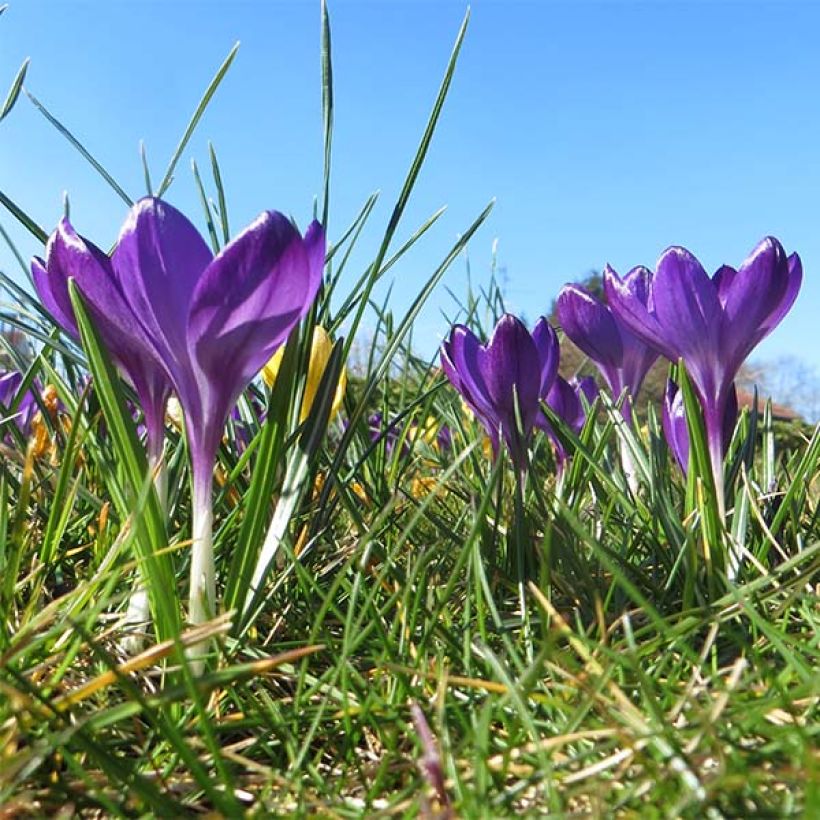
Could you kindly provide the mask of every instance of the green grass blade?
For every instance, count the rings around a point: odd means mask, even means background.
[[[70,130],[66,127],[30,92],[26,89],[26,94],[35,107],[80,154],[97,172],[109,185],[125,203],[129,207],[133,206],[133,201],[113,177],[73,134]]]
[[[162,197],[171,184],[176,166],[180,158],[213,96],[224,78],[237,53],[240,44],[237,42],[231,50],[207,88],[187,126],[168,165],[164,176],[157,191],[157,196]]]
[[[19,97],[30,61],[30,58],[26,58],[19,69],[14,79],[3,104],[0,108],[0,122],[11,112]]]
[[[100,401],[118,457],[126,475],[132,501],[138,499],[143,488],[151,483],[144,451],[138,440],[132,419],[126,408],[115,370],[90,319],[82,297],[74,282],[69,280],[69,290],[84,349],[88,357],[89,367],[94,377],[95,391]],[[168,594],[177,589],[170,556],[166,552],[158,553],[167,543],[164,523],[158,500],[152,486],[147,493],[144,506],[134,517],[138,531],[137,541],[148,582],[148,591],[159,639],[166,639],[178,634],[181,624],[177,594]]]

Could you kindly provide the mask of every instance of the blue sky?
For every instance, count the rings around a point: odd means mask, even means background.
[[[608,262],[622,272],[639,263],[652,265],[668,244],[686,245],[710,268],[740,262],[762,236],[770,232],[804,259],[805,281],[795,309],[758,352],[764,358],[794,353],[820,368],[816,313],[820,300],[820,47],[820,3],[531,2],[475,0],[465,46],[431,153],[398,236],[400,241],[442,204],[448,212],[394,274],[393,306],[401,312],[458,235],[494,196],[497,206],[469,249],[474,282],[486,281],[495,238],[510,307],[532,318],[547,310],[560,285]],[[32,57],[26,85],[90,148],[134,198],[145,193],[137,146],[144,139],[155,182],[159,179],[200,95],[235,41],[242,43],[237,59],[184,155],[168,198],[203,224],[190,170],[191,157],[207,170],[207,141],[213,140],[220,158],[234,231],[265,208],[284,209],[306,225],[322,176],[318,2],[47,2],[15,0],[0,21],[0,91],[3,95],[23,57]],[[355,261],[358,274],[374,252],[428,115],[466,6],[460,2],[359,2],[331,1],[336,101],[331,237],[346,227],[370,192],[381,190],[381,201]],[[49,230],[60,216],[63,190],[70,192],[74,226],[106,248],[114,240],[126,206],[24,98],[0,127],[0,187]],[[448,329],[441,312],[454,313],[455,305],[443,287],[420,320],[415,338],[427,353]],[[26,257],[39,250],[3,211],[0,221],[11,232]],[[466,265],[459,259],[444,281],[457,294],[466,293]],[[0,267],[14,272],[13,257],[0,246]]]

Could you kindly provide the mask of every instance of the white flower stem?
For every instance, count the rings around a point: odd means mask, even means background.
[[[193,480],[193,531],[189,602],[189,623],[195,626],[203,623],[215,615],[215,577],[213,543],[213,517],[211,493],[212,487],[212,473],[206,475],[195,468]],[[192,666],[197,675],[203,668],[202,659],[207,650],[207,643],[201,643],[191,647],[187,655],[193,660]]]
[[[711,440],[709,444],[710,459],[719,515],[722,523],[725,527],[726,518],[725,478],[722,441]],[[732,581],[736,579],[739,568],[740,556],[731,542],[728,548],[726,570],[728,579]]]

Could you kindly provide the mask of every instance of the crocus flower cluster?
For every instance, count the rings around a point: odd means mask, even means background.
[[[190,621],[199,624],[216,610],[212,541],[211,489],[215,458],[225,422],[238,397],[306,313],[320,287],[325,253],[324,231],[317,222],[312,223],[303,238],[287,217],[276,211],[266,211],[215,256],[189,219],[166,202],[150,197],[138,201],[129,212],[111,257],[76,233],[67,219],[63,219],[47,244],[45,261],[36,258],[32,264],[35,285],[44,304],[68,333],[78,333],[68,294],[68,279],[74,277],[109,352],[136,389],[145,415],[150,451],[161,453],[165,408],[171,389],[175,392],[184,411],[192,467],[194,539],[191,572]]]
[[[644,343],[673,362],[683,361],[701,402],[719,503],[723,504],[723,456],[728,442],[727,419],[732,417],[732,399],[735,378],[742,364],[756,345],[778,325],[795,301],[802,279],[802,266],[797,254],[787,255],[777,239],[767,237],[759,243],[737,270],[724,264],[710,277],[696,258],[684,248],[672,247],[663,253],[647,289],[634,289],[628,277],[621,279],[609,268],[604,277],[605,294],[612,311],[627,328]]]
[[[622,412],[631,421],[631,401],[637,396],[647,372],[658,356],[684,363],[702,406],[713,475],[721,508],[723,504],[723,459],[738,415],[734,379],[751,350],[783,319],[797,296],[803,276],[798,255],[787,256],[778,240],[767,236],[737,269],[724,265],[710,277],[696,258],[684,248],[672,247],[661,256],[655,273],[638,266],[622,278],[607,265],[604,274],[605,305],[580,286],[568,285],[560,293],[557,305],[558,319],[569,338],[596,363],[615,398],[627,393]],[[557,376],[558,346],[554,333],[544,319],[540,319],[531,335],[516,317],[506,314],[498,323],[489,343],[483,346],[469,328],[457,324],[440,350],[443,371],[487,431],[496,454],[503,439],[519,471],[526,467],[525,451],[534,425],[550,433],[560,466],[567,457],[538,405],[543,400],[576,430],[583,424],[582,404],[569,384]],[[687,469],[689,444],[682,396],[673,382],[669,384],[664,402],[663,427],[671,448],[683,468]],[[586,385],[588,396],[594,397],[595,386]]]
[[[498,322],[488,343],[484,346],[468,327],[456,324],[441,350],[441,362],[444,373],[485,428],[497,456],[501,440],[506,444],[516,469],[522,473],[526,467],[526,451],[534,427],[544,417],[539,402],[547,400],[556,380],[559,357],[559,347],[556,334],[544,318],[539,319],[531,334],[516,316],[505,314]]]

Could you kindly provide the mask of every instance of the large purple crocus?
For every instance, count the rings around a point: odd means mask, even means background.
[[[542,415],[539,402],[546,399],[556,378],[559,356],[559,345],[554,331],[544,318],[539,319],[531,334],[516,317],[506,314],[499,320],[488,343],[483,346],[473,332],[463,325],[456,325],[441,348],[441,362],[445,374],[486,429],[496,454],[502,437],[510,453],[514,464],[520,472],[526,467],[526,449],[534,426]]]
[[[314,221],[303,238],[287,217],[277,211],[264,212],[215,257],[197,230],[183,214],[159,198],[145,198],[136,203],[129,213],[110,261],[86,241],[55,242],[54,261],[45,265],[48,276],[74,277],[96,316],[107,311],[113,290],[122,298],[123,311],[108,311],[107,319],[137,348],[146,350],[170,380],[183,408],[192,467],[193,495],[193,539],[189,620],[198,624],[215,612],[211,493],[215,458],[227,417],[242,392],[309,309],[321,283],[325,249],[324,230]],[[68,225],[57,234],[76,236]],[[95,274],[82,277],[86,270]]]
[[[608,302],[616,316],[640,339],[673,362],[682,359],[702,404],[712,466],[719,502],[723,508],[723,457],[726,441],[724,423],[735,377],[742,363],[756,345],[776,327],[794,303],[802,281],[802,266],[797,254],[787,255],[777,239],[768,237],[761,241],[737,270],[728,266],[720,267],[711,278],[696,258],[684,248],[673,247],[664,252],[659,260],[648,298],[644,298],[611,270],[605,271],[604,284]]]
[[[636,399],[647,372],[658,357],[656,349],[647,345],[630,331],[612,310],[581,286],[572,284],[564,287],[559,294],[556,307],[558,320],[565,333],[597,366],[607,383],[615,400],[626,390],[628,394],[621,409],[625,418],[631,422],[631,402]],[[624,286],[645,304],[650,290],[651,272],[644,268],[634,268],[624,279]]]

